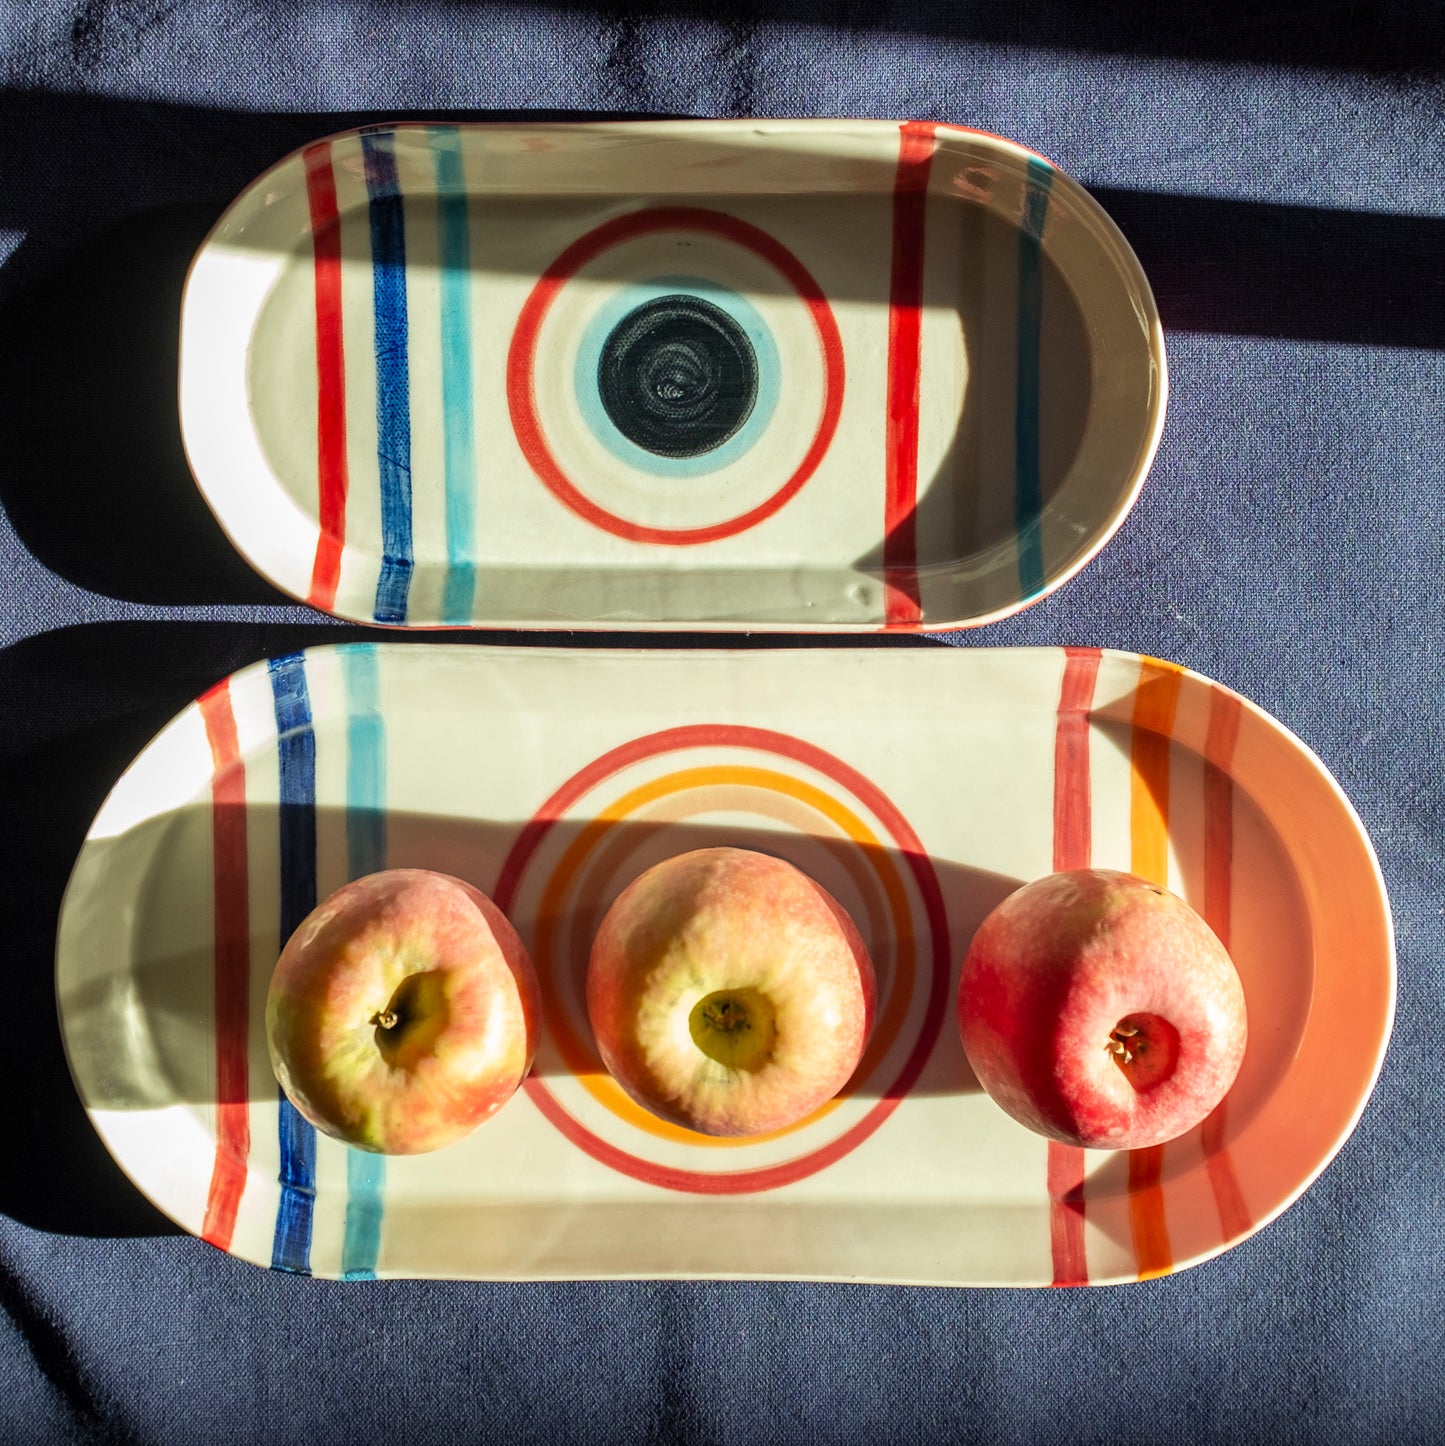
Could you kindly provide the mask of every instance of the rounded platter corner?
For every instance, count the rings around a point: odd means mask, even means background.
[[[1244,1240],[1287,1208],[1334,1158],[1360,1118],[1380,1070],[1394,1012],[1395,970],[1389,904],[1370,842],[1339,786],[1297,738],[1237,694],[1166,662],[1094,649],[567,649],[365,643],[315,648],[242,670],[183,712],[123,774],[84,842],[59,919],[56,986],[63,1040],[82,1102],[114,1158],[152,1201],[194,1235],[253,1263],[330,1278],[788,1278],[958,1285],[1082,1285],[1134,1281],[1190,1267]],[[838,1099],[773,1136],[717,1140],[663,1122],[636,1106],[602,1067],[588,1025],[584,981],[590,939],[612,898],[651,863],[718,843],[774,852],[814,877],[857,923],[878,973],[877,1029],[856,1075]],[[959,961],[984,915],[1024,879],[1083,864],[1128,869],[1166,884],[1197,908],[1230,950],[1246,992],[1251,1044],[1230,1095],[1199,1128],[1149,1151],[1087,1152],[1048,1142],[1013,1121],[977,1088],[953,1020]],[[489,894],[524,939],[543,989],[542,1041],[525,1087],[473,1136],[426,1156],[364,1156],[311,1129],[280,1095],[267,1056],[263,1004],[281,943],[319,897],[377,867],[423,867],[466,879]]]
[[[180,391],[183,440],[199,487],[241,555],[282,591],[349,620],[400,626],[858,631],[955,629],[992,621],[1023,608],[1077,572],[1113,535],[1134,501],[1158,445],[1168,392],[1162,334],[1150,287],[1124,237],[1084,189],[1041,157],[999,137],[938,123],[868,121],[380,125],[321,139],[279,162],[232,203],[194,260],[183,300]]]

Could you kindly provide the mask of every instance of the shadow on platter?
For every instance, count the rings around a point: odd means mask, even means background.
[[[958,962],[978,921],[1019,883],[1001,875],[846,840],[728,823],[650,822],[559,822],[520,866],[521,824],[389,813],[384,818],[387,866],[428,868],[470,881],[501,900],[534,960],[543,996],[544,1030],[534,1075],[605,1075],[586,1016],[585,979],[591,943],[603,914],[626,885],[655,862],[699,848],[732,846],[784,857],[824,887],[853,917],[869,950],[879,985],[874,1035],[848,1092],[870,1098],[899,1093],[949,1095],[978,1090],[957,1039],[954,1012]],[[214,1102],[217,1073],[217,989],[243,1005],[227,1043],[247,1058],[247,1098],[255,1102],[277,1097],[265,1043],[264,1004],[272,970],[282,944],[279,873],[269,878],[257,868],[272,841],[297,828],[314,829],[317,854],[316,886],[301,883],[301,895],[318,901],[346,881],[345,834],[358,826],[356,810],[316,808],[293,812],[264,804],[229,810],[205,803],[145,821],[115,838],[91,840],[67,900],[59,1002],[67,1048],[95,1110],[150,1110]],[[250,836],[251,878],[214,879],[210,872],[212,834],[238,825]],[[244,934],[216,933],[218,891],[237,890],[252,903]]]

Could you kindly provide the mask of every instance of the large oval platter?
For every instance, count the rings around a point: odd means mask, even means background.
[[[1126,1282],[1191,1265],[1249,1236],[1307,1188],[1351,1132],[1379,1071],[1394,1007],[1394,966],[1388,905],[1371,847],[1349,804],[1315,757],[1275,722],[1234,693],[1164,662],[1090,650],[625,652],[363,643],[274,659],[226,679],[171,723],[125,773],[94,822],[74,870],[59,926],[57,988],[65,1045],[83,1103],[119,1165],[168,1216],[214,1245],[259,1264],[328,1277],[740,1277],[1027,1285]],[[779,1136],[722,1143],[662,1125],[630,1104],[597,1063],[581,986],[592,929],[614,894],[653,860],[715,842],[770,849],[809,870],[857,919],[880,971],[879,1029],[857,1076],[841,1099]],[[1181,891],[1229,944],[1246,987],[1251,1044],[1235,1089],[1202,1127],[1158,1149],[1109,1155],[1052,1146],[1005,1117],[969,1076],[952,1016],[958,962],[981,916],[1020,881],[1083,863],[1132,869]],[[496,898],[530,946],[547,999],[543,1044],[525,1089],[468,1140],[430,1155],[381,1159],[315,1134],[279,1096],[267,1062],[261,1009],[279,943],[319,896],[384,865],[433,867],[471,880]]]
[[[884,629],[954,628],[1011,614],[1074,574],[1117,529],[1143,482],[1162,430],[1166,385],[1162,337],[1151,291],[1126,240],[1084,189],[1031,151],[987,134],[924,123],[790,121],[382,126],[323,139],[277,164],[232,203],[198,254],[185,288],[179,398],[184,443],[199,487],[239,551],[281,590],[345,618],[393,625]]]

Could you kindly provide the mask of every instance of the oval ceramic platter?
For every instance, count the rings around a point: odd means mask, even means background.
[[[1161,330],[1148,284],[1121,233],[1079,185],[1021,146],[981,133],[923,123],[785,121],[375,127],[319,141],[267,171],[226,212],[194,261],[183,303],[180,397],[184,443],[201,490],[239,551],[280,589],[345,618],[393,625],[884,629],[964,627],[1010,614],[1072,575],[1112,536],[1137,494],[1162,429],[1166,384]]]
[[[65,1044],[83,1102],[118,1163],[161,1209],[194,1234],[251,1262],[328,1277],[748,1277],[1025,1285],[1125,1282],[1185,1267],[1242,1240],[1294,1200],[1342,1146],[1373,1087],[1393,1016],[1394,972],[1389,909],[1371,847],[1347,801],[1317,760],[1277,723],[1229,691],[1166,663],[1099,651],[617,652],[356,644],[278,658],[225,680],[170,724],[126,772],[93,823],[60,918],[57,987]],[[796,1127],[771,1137],[722,1142],[662,1124],[632,1105],[600,1067],[587,1026],[582,986],[591,933],[614,895],[652,861],[716,842],[769,849],[811,872],[859,922],[880,972],[879,1025],[846,1094]],[[953,1017],[958,963],[982,914],[1022,880],[1083,863],[1132,869],[1183,892],[1229,944],[1247,989],[1251,1043],[1234,1091],[1201,1128],[1161,1148],[1114,1155],[1053,1146],[1009,1120],[969,1077]],[[317,900],[347,880],[384,866],[432,867],[475,881],[505,909],[532,951],[547,1002],[542,1045],[525,1088],[472,1137],[428,1156],[380,1158],[317,1135],[279,1095],[267,1061],[262,1004],[281,941]]]

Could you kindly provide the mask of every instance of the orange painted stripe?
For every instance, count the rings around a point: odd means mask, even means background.
[[[880,980],[880,998],[887,1003],[883,1019],[875,1028],[853,1079],[856,1085],[869,1079],[896,1035],[908,1002],[901,990],[884,989],[882,981],[905,976],[911,991],[915,965],[912,940],[900,965],[891,912],[880,882],[886,872],[898,876],[886,851],[873,858],[835,822],[836,836],[830,836],[819,827],[825,821],[811,805],[770,788],[765,793],[751,792],[744,807],[803,835],[826,851],[848,877],[861,903],[865,939],[889,944],[888,956],[872,955]],[[631,814],[632,829],[614,830],[607,841],[597,847],[573,886],[594,907],[572,909],[562,950],[564,959],[586,960],[601,917],[595,892],[610,880],[635,877],[641,870],[629,862],[657,828],[689,823],[700,816],[737,810],[739,802],[737,785],[687,787],[651,801]],[[768,770],[748,770],[771,777]]]
[[[1232,921],[1233,825],[1233,788],[1231,768],[1243,707],[1238,696],[1216,687],[1212,692],[1205,748],[1204,916],[1227,950],[1231,947]],[[1218,1210],[1223,1242],[1229,1243],[1248,1234],[1253,1224],[1224,1141],[1228,1100],[1227,1096],[1203,1123],[1200,1131],[1207,1172]]]
[[[1157,1145],[1128,1152],[1129,1208],[1131,1231],[1140,1281],[1170,1273],[1173,1267],[1172,1249],[1165,1216],[1162,1180],[1165,1146]]]
[[[1142,663],[1132,716],[1131,771],[1131,868],[1134,873],[1167,887],[1171,738],[1182,681],[1182,670],[1174,665],[1147,658]]]
[[[198,701],[212,758],[214,1032],[216,1045],[216,1150],[200,1237],[221,1249],[229,1250],[246,1180],[250,1140],[247,1042],[248,1034],[250,956],[245,777],[228,683],[222,682]]]
[[[1182,670],[1174,665],[1146,657],[1142,662],[1132,715],[1130,825],[1131,831],[1131,871],[1166,887],[1169,882],[1168,863],[1171,739],[1183,677]],[[1169,1273],[1174,1264],[1165,1214],[1162,1181],[1165,1145],[1131,1151],[1128,1164],[1130,1225],[1140,1280]]]

